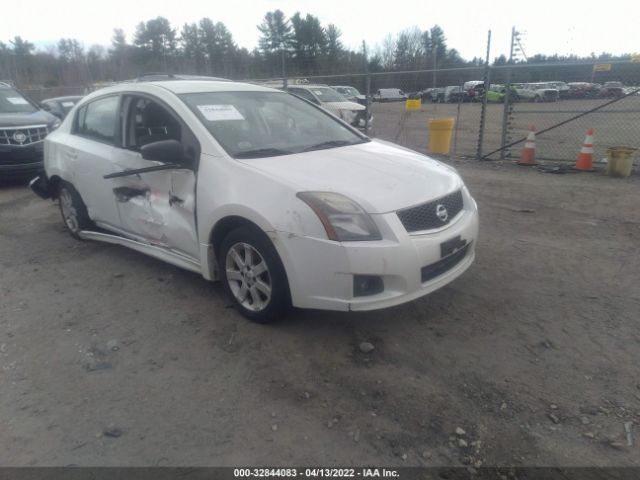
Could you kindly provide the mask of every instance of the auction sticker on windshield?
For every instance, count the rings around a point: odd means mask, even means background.
[[[15,105],[23,105],[28,104],[27,100],[23,98],[19,97],[7,97],[7,100],[11,103]]]
[[[240,112],[232,105],[198,105],[197,107],[205,118],[206,120],[211,121],[243,120],[245,119]]]

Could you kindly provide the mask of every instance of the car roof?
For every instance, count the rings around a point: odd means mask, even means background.
[[[84,97],[84,95],[76,95],[74,96],[66,96],[47,98],[43,100],[41,101],[43,102],[58,101],[71,101],[78,100]]]
[[[326,88],[333,88],[328,85],[322,84],[295,84],[293,85],[288,85],[287,89],[288,88],[306,88],[304,89],[311,88],[321,88],[319,87]]]
[[[126,82],[121,83],[98,90],[89,95],[87,98],[94,98],[101,95],[129,91],[133,91],[146,92],[150,86],[154,89],[161,88],[169,91],[177,95],[191,93],[252,91],[257,92],[280,92],[277,89],[264,87],[253,84],[227,81],[195,80],[166,80],[164,81]]]

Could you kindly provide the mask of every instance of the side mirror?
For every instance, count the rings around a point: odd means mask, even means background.
[[[140,148],[140,152],[143,159],[162,162],[163,163],[179,164],[183,162],[184,154],[182,144],[173,138],[169,140],[163,140],[150,143],[144,145]]]
[[[45,103],[40,103],[39,105],[42,110],[49,112],[51,112],[51,106],[49,104]]]

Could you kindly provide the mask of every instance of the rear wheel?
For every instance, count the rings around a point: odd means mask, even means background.
[[[58,198],[61,214],[65,225],[73,237],[80,239],[79,232],[83,230],[92,229],[93,223],[89,217],[86,207],[79,194],[71,184],[67,182],[61,181],[58,188]]]
[[[230,232],[223,241],[219,253],[219,264],[222,281],[236,308],[246,317],[258,323],[267,323],[277,319],[284,315],[290,306],[290,297],[287,278],[284,268],[276,250],[268,237],[256,227],[248,226],[242,226]]]

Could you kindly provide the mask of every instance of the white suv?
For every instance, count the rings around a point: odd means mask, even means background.
[[[281,316],[289,306],[349,311],[377,309],[410,301],[444,286],[465,271],[473,261],[478,228],[477,206],[454,169],[425,156],[380,140],[372,140],[320,108],[284,92],[249,84],[207,81],[158,81],[121,84],[94,92],[77,104],[60,127],[45,139],[45,175],[32,181],[32,188],[43,197],[58,198],[64,223],[74,237],[120,244],[200,274],[206,279],[222,281],[238,309],[246,316],[261,323]]]

